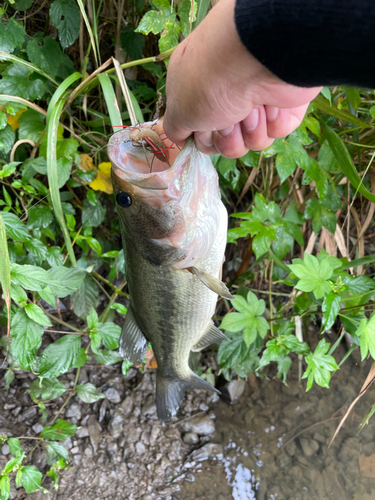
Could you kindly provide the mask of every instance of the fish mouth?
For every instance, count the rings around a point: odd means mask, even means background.
[[[140,143],[136,143],[130,136],[136,128],[129,127],[118,132],[112,135],[108,144],[108,155],[113,167],[112,172],[114,179],[122,180],[144,189],[161,190],[168,189],[171,179],[175,180],[178,174],[176,170],[179,163],[178,158],[189,145],[193,139],[188,139],[181,151],[167,139],[165,142],[165,152],[168,148],[168,155],[164,154],[160,154],[156,155],[152,150],[151,146],[147,149]],[[156,124],[154,122],[142,123],[142,128]],[[157,123],[155,130],[160,136],[163,131],[161,125],[157,131]]]

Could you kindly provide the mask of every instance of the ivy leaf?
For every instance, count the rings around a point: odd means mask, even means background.
[[[65,387],[63,383],[56,378],[41,378],[34,381],[31,385],[27,391],[35,399],[43,401],[52,400],[60,396],[65,393],[67,389]]]
[[[261,316],[264,312],[265,308],[265,303],[263,299],[258,300],[255,294],[249,291],[247,295],[247,301],[243,296],[238,295],[233,299],[232,304],[238,312],[236,313],[230,313],[224,317],[220,328],[233,332],[238,332],[243,330],[243,337],[247,347],[257,339],[257,332],[263,338],[264,338],[269,328],[268,322]]]
[[[43,327],[31,320],[27,315],[24,309],[18,311],[12,319],[11,328],[11,336],[13,337],[13,341],[11,344],[11,352],[20,364],[23,369],[32,370],[36,358],[36,354],[42,342],[43,331]]]
[[[77,429],[77,425],[71,424],[59,418],[54,425],[46,425],[43,429],[41,433],[41,438],[46,439],[64,441],[70,437],[74,435]]]
[[[357,336],[360,337],[360,347],[362,359],[363,361],[367,356],[369,351],[373,359],[375,359],[375,314],[373,313],[368,321],[365,317],[362,319],[356,333]]]
[[[108,322],[103,324],[101,323],[98,324],[98,330],[100,334],[103,344],[109,349],[117,349],[119,345],[119,340],[121,333],[121,327],[112,322]]]
[[[43,326],[52,326],[52,324],[48,318],[44,313],[40,307],[33,303],[29,303],[24,308],[26,313],[30,319]]]
[[[59,34],[59,38],[61,45],[64,49],[72,45],[78,37],[80,28],[80,10],[76,3],[72,0],[55,0],[50,7],[50,17],[53,24],[58,30]]]
[[[22,25],[16,22],[16,20],[12,17],[7,24],[0,22],[0,50],[9,53],[13,53],[16,48],[21,48],[25,40],[26,33]]]
[[[101,393],[98,393],[96,388],[93,384],[89,383],[85,383],[87,384],[81,384],[76,387],[76,391],[78,396],[83,402],[88,403],[92,403],[101,399],[105,398],[105,394]]]
[[[329,349],[330,345],[323,338],[318,344],[314,352],[309,354],[304,358],[308,366],[302,378],[308,378],[306,391],[310,390],[314,381],[319,385],[326,388],[329,388],[329,383],[331,375],[330,373],[338,369],[335,359],[330,355],[326,354]]]
[[[22,485],[27,493],[32,493],[40,489],[42,489],[41,482],[43,475],[35,466],[25,466],[21,468],[22,473],[20,479],[17,486]]]
[[[312,161],[311,163],[305,171],[303,176],[302,183],[304,185],[309,185],[314,179],[316,182],[316,188],[318,195],[319,199],[322,200],[327,196],[328,190],[328,180],[326,175],[323,169],[319,165],[316,161]]]
[[[29,80],[30,71],[27,67],[14,63],[9,66],[2,74],[2,78],[0,81],[0,93],[10,95],[17,96],[32,101],[42,98],[45,92],[45,84],[39,79]]]
[[[320,262],[315,256],[305,253],[304,261],[300,264],[293,264],[288,266],[295,275],[300,278],[296,286],[297,289],[307,292],[313,292],[317,300],[318,299],[324,297],[325,294],[330,292],[331,288],[329,280],[333,273],[333,269],[330,265],[328,259],[325,259]],[[295,262],[296,258],[292,261]]]
[[[56,377],[66,372],[73,367],[77,359],[81,345],[81,337],[78,335],[65,335],[56,342],[48,346],[41,355],[38,362],[38,371],[39,375],[48,378]]]
[[[221,175],[225,180],[230,185],[232,189],[236,189],[240,179],[240,172],[236,165],[236,159],[232,159],[226,158],[218,154],[219,157],[215,165]]]
[[[340,308],[341,299],[339,295],[332,290],[325,298],[323,304],[322,303],[323,319],[322,326],[324,331],[328,330],[334,323]]]
[[[55,77],[58,71],[59,67],[63,60],[63,55],[59,43],[54,40],[51,37],[47,36],[43,38],[43,44],[39,45],[37,40],[35,39],[30,40],[27,45],[27,54],[30,61],[38,67],[49,74],[53,78]]]

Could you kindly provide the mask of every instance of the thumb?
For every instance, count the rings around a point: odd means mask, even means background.
[[[167,137],[173,142],[179,146],[182,147],[187,138],[192,134],[193,130],[187,130],[183,128],[178,126],[175,121],[171,117],[169,111],[168,113],[168,107],[165,114],[160,120],[164,131]]]

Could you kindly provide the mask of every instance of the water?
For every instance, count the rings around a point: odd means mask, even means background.
[[[286,388],[278,379],[268,380],[250,376],[244,393],[238,402],[230,406],[222,400],[215,404],[216,432],[213,442],[221,444],[224,449],[224,459],[219,462],[203,461],[199,470],[193,468],[194,482],[182,481],[176,499],[189,500],[375,500],[375,444],[374,440],[375,420],[374,418],[357,437],[358,425],[375,400],[375,387],[370,389],[353,410],[331,447],[328,446],[342,416],[352,401],[357,396],[371,366],[371,360],[361,367],[350,358],[333,377],[330,390],[315,386],[311,391],[305,393],[305,383],[298,384],[296,361]],[[345,352],[343,346],[337,353],[337,359],[341,359]]]

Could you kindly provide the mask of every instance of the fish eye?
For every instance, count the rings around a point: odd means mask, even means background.
[[[130,207],[132,203],[132,199],[131,197],[128,193],[120,191],[116,196],[116,201],[121,207],[126,208]]]

